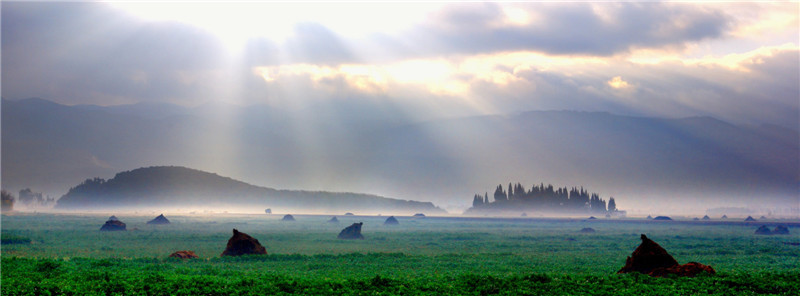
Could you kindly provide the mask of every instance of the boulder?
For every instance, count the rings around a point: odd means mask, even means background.
[[[360,223],[353,223],[352,225],[345,228],[339,233],[338,238],[341,239],[364,239],[363,235],[361,233],[361,228],[363,224],[363,222],[358,222]]]
[[[660,245],[646,237],[646,234],[641,234],[641,243],[634,251],[631,256],[627,257],[625,266],[617,272],[619,273],[638,272],[648,274],[655,269],[660,268],[666,268],[678,265],[678,262],[670,255]]]
[[[770,230],[766,225],[761,225],[755,232],[755,234],[760,235],[770,235],[772,234]]]
[[[254,238],[247,234],[240,232],[236,229],[233,229],[233,235],[228,241],[226,248],[220,256],[237,256],[253,254],[267,254],[266,249],[262,246],[258,240]]]
[[[200,257],[194,253],[196,252],[188,250],[183,250],[185,251],[177,251],[169,255],[168,257],[174,258],[187,259],[199,258]]]
[[[105,222],[105,223],[100,229],[100,231],[126,231],[126,224],[118,220],[109,220]]]
[[[707,215],[706,215],[702,217],[702,220],[710,220],[710,217]]]
[[[282,219],[282,221],[295,221],[294,217],[290,214],[285,215]]]
[[[744,221],[749,222],[753,222],[757,220],[752,217],[753,216],[748,216]]]
[[[153,224],[157,225],[162,224],[170,224],[170,221],[162,214],[157,217],[147,222],[147,224]]]
[[[338,221],[337,217],[333,216],[335,217],[333,217],[329,220],[326,222],[333,223],[339,223],[339,219]]]
[[[772,234],[779,235],[790,235],[788,227],[784,225],[779,225],[775,227],[775,228],[772,232]]]
[[[399,221],[393,216],[391,216],[385,220],[384,225],[399,225]]]
[[[592,233],[597,232],[592,228],[591,228],[585,227],[587,228],[583,228],[579,231],[582,233]]]
[[[654,218],[653,219],[653,220],[664,221],[669,221],[674,220],[667,216],[658,216]]]
[[[659,245],[642,234],[641,237],[642,243],[636,248],[631,256],[627,257],[626,263],[624,267],[617,272],[621,273],[638,272],[650,275],[656,277],[663,277],[672,274],[672,275],[693,277],[702,272],[708,272],[715,275],[715,271],[712,267],[695,262],[691,262],[683,265],[681,265]]]

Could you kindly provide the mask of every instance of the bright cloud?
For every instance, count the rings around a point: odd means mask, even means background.
[[[607,81],[608,85],[616,89],[624,89],[630,87],[629,83],[621,78],[620,76],[616,76],[611,79],[612,80]]]
[[[70,104],[108,104],[162,101],[191,105],[220,100],[251,104],[291,101],[337,98],[388,100],[403,106],[428,106],[428,113],[462,108],[463,114],[548,109],[570,109],[667,116],[703,115],[755,123],[795,124],[797,120],[798,66],[791,54],[798,52],[798,3],[436,3],[270,3],[248,2],[231,4],[130,2],[116,3],[9,3],[2,3],[3,97],[10,98],[42,97]]]

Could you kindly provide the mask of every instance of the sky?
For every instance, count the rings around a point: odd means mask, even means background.
[[[800,97],[799,27],[800,5],[796,2],[711,2],[699,3],[639,2],[424,3],[412,2],[366,3],[313,2],[293,3],[175,1],[166,3],[132,1],[103,3],[15,2],[2,1],[2,96],[7,99],[42,98],[69,105],[83,104],[108,105],[143,103],[168,103],[189,106],[217,103],[244,105],[267,105],[288,110],[303,110],[318,104],[383,104],[402,107],[427,118],[511,113],[532,110],[604,111],[623,115],[671,117],[709,116],[739,124],[772,124],[798,129]]]

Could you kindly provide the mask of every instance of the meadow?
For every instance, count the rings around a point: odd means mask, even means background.
[[[325,222],[332,216],[295,216],[295,222],[280,221],[281,215],[168,215],[171,225],[146,225],[157,213],[145,216],[117,215],[128,226],[126,232],[99,232],[99,228],[109,215],[25,214],[2,215],[2,295],[275,295],[279,294],[336,295],[549,295],[679,295],[702,294],[731,295],[798,295],[800,288],[800,229],[791,223],[791,236],[759,236],[752,233],[761,224],[773,225],[777,223],[695,223],[676,221],[649,221],[642,219],[522,219],[399,217],[400,226],[383,226],[384,216],[337,216],[341,223],[335,224]],[[695,278],[654,278],[638,274],[616,274],[632,251],[639,245],[642,232],[657,242],[681,263],[695,261],[710,265],[717,271],[717,275],[702,275]],[[265,245],[269,256],[220,257],[233,228],[251,235]],[[355,222],[363,222],[364,240],[338,240],[338,231]],[[167,258],[170,252],[193,249],[201,258],[190,260]],[[583,227],[595,228],[596,233],[579,233]]]

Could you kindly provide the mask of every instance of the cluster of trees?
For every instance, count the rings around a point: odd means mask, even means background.
[[[13,195],[5,190],[0,190],[0,201],[1,199],[0,208],[1,208],[3,212],[12,211],[13,209],[14,203],[14,199]]]
[[[15,203],[19,202],[21,204],[29,208],[43,206],[51,206],[55,203],[55,199],[49,196],[45,196],[41,193],[32,191],[29,187],[25,189],[19,191],[18,199],[16,198],[10,193],[5,190],[0,191],[2,210],[3,211],[12,211]]]
[[[546,185],[542,184],[532,186],[531,190],[526,190],[521,183],[514,184],[509,183],[506,191],[501,184],[497,186],[493,195],[494,201],[490,201],[487,191],[483,196],[476,194],[473,198],[473,209],[480,209],[484,208],[491,209],[526,209],[555,211],[582,212],[599,213],[597,214],[616,212],[617,208],[613,197],[609,198],[608,203],[597,194],[588,192],[582,187],[578,188],[574,187],[570,189],[566,187],[560,188],[555,188],[550,184]]]
[[[51,206],[55,203],[55,199],[49,196],[43,197],[43,194],[38,192],[34,192],[29,188],[27,188],[19,191],[19,202],[28,207],[45,206]]]

